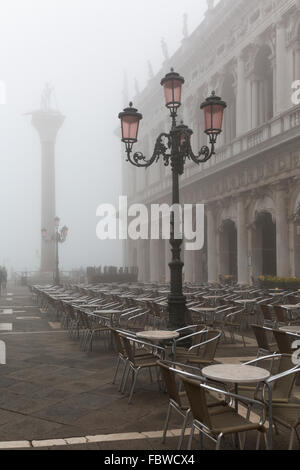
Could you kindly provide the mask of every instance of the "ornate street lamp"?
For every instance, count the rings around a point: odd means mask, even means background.
[[[170,133],[161,133],[156,140],[153,154],[149,159],[140,152],[133,152],[133,145],[137,142],[139,126],[142,116],[131,102],[127,108],[119,114],[122,131],[122,140],[125,144],[128,161],[136,167],[147,168],[162,158],[166,167],[171,164],[172,172],[172,205],[180,204],[179,191],[179,176],[184,174],[184,166],[187,159],[191,160],[198,164],[206,162],[215,154],[215,146],[218,136],[222,131],[223,114],[227,104],[216,96],[214,91],[201,106],[204,113],[205,128],[204,132],[208,135],[210,147],[204,145],[195,156],[191,146],[191,138],[193,131],[183,124],[177,125],[176,121],[178,110],[181,105],[182,87],[185,79],[171,69],[171,72],[166,75],[161,82],[164,90],[166,106],[170,111],[172,122]],[[168,299],[169,313],[169,329],[178,329],[185,326],[186,302],[182,286],[182,273],[184,264],[181,260],[181,247],[183,240],[175,236],[175,216],[173,211],[171,218],[170,242],[172,254],[172,260],[170,264],[171,278],[171,292]]]
[[[54,222],[55,231],[54,235],[51,236],[53,237],[47,237],[48,233],[47,229],[43,228],[41,231],[43,241],[51,243],[49,242],[55,243],[55,251],[56,255],[55,262],[55,276],[54,281],[56,285],[60,285],[59,261],[59,254],[58,249],[59,243],[63,243],[66,241],[68,233],[68,227],[64,226],[59,231],[60,223],[60,219],[59,217],[55,217]]]

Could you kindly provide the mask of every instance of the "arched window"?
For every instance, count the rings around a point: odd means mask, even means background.
[[[254,76],[252,82],[252,123],[254,128],[270,120],[274,116],[273,95],[274,88],[273,81],[273,66],[271,60],[271,50],[269,46],[263,45],[256,56],[254,67]]]

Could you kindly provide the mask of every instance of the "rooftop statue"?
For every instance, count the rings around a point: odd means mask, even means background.
[[[54,91],[54,87],[51,86],[50,83],[46,83],[45,87],[42,93],[41,100],[41,108],[43,111],[47,111],[51,110],[51,99]]]

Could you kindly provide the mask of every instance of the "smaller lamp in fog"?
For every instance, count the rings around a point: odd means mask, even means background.
[[[182,77],[171,68],[171,72],[166,75],[161,81],[161,85],[163,86],[165,95],[166,106],[171,112],[171,114],[176,114],[177,110],[181,105],[182,86],[186,80]]]
[[[137,109],[133,107],[133,102],[129,102],[129,107],[124,109],[124,111],[119,114],[119,119],[121,120],[122,140],[125,144],[127,149],[131,149],[134,143],[138,142],[137,141],[139,127],[139,123],[142,119],[142,114],[139,113]]]
[[[55,227],[58,228],[60,224],[60,218],[59,217],[55,217],[54,221],[55,223]]]
[[[61,237],[63,241],[64,239],[64,242],[67,238],[68,232],[68,227],[64,226],[61,231]]]
[[[41,230],[42,238],[45,240],[47,236],[47,229],[44,228]]]
[[[209,136],[211,143],[216,143],[218,135],[222,132],[222,128],[223,118],[224,109],[227,107],[226,102],[222,101],[220,97],[216,96],[215,92],[213,91],[210,97],[207,98],[203,104],[202,102],[201,108],[204,112],[205,133]]]

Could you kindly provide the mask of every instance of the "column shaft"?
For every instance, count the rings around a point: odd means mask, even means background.
[[[243,200],[239,200],[237,204],[238,208],[237,239],[238,237],[238,283],[242,285],[245,284],[249,284],[248,261],[248,232],[246,222],[246,216],[244,202]]]
[[[214,283],[218,281],[217,264],[217,247],[216,230],[217,232],[216,220],[214,211],[209,209],[207,213],[207,217],[208,243],[208,283]]]

